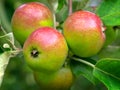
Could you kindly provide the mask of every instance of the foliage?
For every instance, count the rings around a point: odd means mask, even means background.
[[[106,41],[104,46],[100,52],[96,55],[92,57],[87,58],[83,58],[74,56],[70,57],[71,61],[71,67],[73,72],[76,77],[76,81],[75,82],[71,88],[71,90],[88,90],[89,87],[89,90],[107,90],[106,87],[109,90],[120,90],[120,39],[120,14],[120,0],[73,0],[73,12],[77,11],[78,10],[88,10],[93,12],[97,14],[102,20],[106,29],[105,33],[106,35]],[[56,18],[57,26],[56,24],[57,29],[58,29],[62,31],[62,27],[64,22],[68,15],[68,9],[69,11],[68,5],[68,1],[66,0],[1,0],[0,5],[0,19],[1,23],[0,34],[0,77],[1,78],[1,74],[4,73],[4,79],[0,90],[10,90],[8,89],[15,90],[28,90],[26,89],[33,90],[38,90],[38,86],[36,85],[34,80],[32,76],[32,72],[26,65],[23,58],[22,53],[19,53],[19,55],[12,57],[14,58],[8,59],[12,56],[10,55],[18,54],[19,50],[18,48],[22,48],[16,40],[14,42],[14,36],[13,38],[12,33],[8,33],[12,31],[11,27],[10,22],[15,9],[20,5],[27,2],[36,1],[46,4],[53,12]],[[8,65],[8,67],[5,74],[4,71],[5,73],[5,68]],[[2,60],[7,60],[7,64],[6,62],[2,62]],[[3,45],[6,45],[7,48],[4,48]],[[84,86],[81,82],[85,82]],[[78,89],[78,86],[82,86],[82,85],[85,87],[79,87]],[[9,54],[5,54],[9,52],[11,54],[7,55]],[[10,60],[10,63],[8,64],[9,60]],[[1,83],[3,81],[0,79]],[[3,67],[4,65],[5,63],[5,67]]]

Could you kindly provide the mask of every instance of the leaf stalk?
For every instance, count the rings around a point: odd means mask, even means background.
[[[70,59],[76,60],[74,61],[78,61],[87,65],[93,68],[95,68],[95,65],[91,63],[86,61],[86,60],[81,59],[79,58],[73,57]]]

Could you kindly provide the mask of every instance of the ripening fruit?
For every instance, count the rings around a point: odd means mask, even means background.
[[[73,82],[74,78],[70,68],[68,67],[62,67],[60,70],[54,73],[48,74],[40,72],[34,72],[34,76],[35,80],[39,86],[42,90],[70,90],[70,88]]]
[[[89,57],[94,55],[98,53],[102,47],[104,43],[105,39],[105,36],[103,32],[102,22],[98,16],[91,12],[87,11],[78,11],[74,13],[69,16],[66,20],[64,24],[64,28],[63,32],[66,40],[67,40],[68,45],[71,51],[76,55],[82,57]]]
[[[28,38],[25,43],[23,47],[23,53],[26,61],[29,66],[32,69],[36,71],[40,71],[47,72],[47,71],[49,72],[56,71],[61,68],[64,63],[68,53],[68,49],[67,44],[62,34],[56,30],[52,28],[48,27],[43,27],[41,28],[40,28],[34,31]]]
[[[53,16],[51,11],[44,5],[40,3],[36,2],[29,2],[31,3],[27,3],[22,5],[16,9],[13,15],[11,23],[13,31],[13,33],[15,37],[21,44],[22,45],[23,45],[28,36],[35,30],[41,27],[47,26],[52,27],[53,27]]]

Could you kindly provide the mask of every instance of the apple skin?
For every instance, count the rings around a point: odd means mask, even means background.
[[[90,57],[98,53],[103,46],[103,45],[105,41],[105,34],[103,32],[102,22],[99,17],[95,14],[91,12],[87,11],[77,11],[72,14],[65,20],[63,28],[64,28],[63,33],[70,49],[74,54],[80,57]]]
[[[25,4],[24,4],[18,7],[15,11],[12,18],[11,23],[13,31],[13,33],[15,37],[20,43],[22,45],[23,45],[28,36],[35,30],[41,27],[47,26],[52,27],[53,27],[53,17],[52,12],[47,8],[48,7],[38,2],[30,2]]]
[[[49,27],[43,27],[38,29],[33,32],[32,33],[25,42],[24,46],[23,47],[23,53],[26,61],[30,68],[34,70],[35,71],[52,72],[56,71],[61,68],[65,61],[68,54],[68,47],[66,41],[61,33],[56,30],[56,29]]]
[[[68,67],[62,67],[61,69],[54,73],[48,74],[40,72],[34,72],[34,77],[37,84],[39,85],[40,89],[45,90],[70,90],[70,88],[72,84],[74,81],[74,77],[70,68]]]

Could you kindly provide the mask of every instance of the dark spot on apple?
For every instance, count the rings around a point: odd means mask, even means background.
[[[31,54],[32,57],[34,58],[38,57],[39,53],[40,52],[36,49],[32,49]]]

